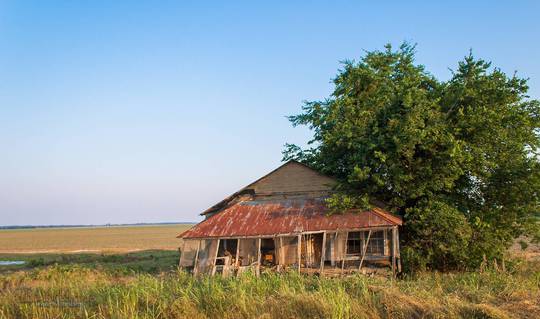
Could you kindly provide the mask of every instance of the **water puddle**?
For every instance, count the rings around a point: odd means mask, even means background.
[[[25,264],[25,261],[1,261],[0,259],[0,266],[18,265],[22,265]]]

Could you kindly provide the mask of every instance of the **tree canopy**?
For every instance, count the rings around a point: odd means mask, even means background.
[[[539,239],[538,213],[540,209],[540,102],[527,96],[527,80],[515,75],[509,76],[488,62],[474,57],[471,53],[459,62],[450,79],[445,82],[436,78],[415,62],[415,47],[404,42],[396,51],[388,44],[384,50],[368,52],[358,61],[345,61],[334,80],[335,87],[332,95],[321,101],[306,101],[300,114],[288,117],[294,126],[306,125],[313,131],[313,138],[305,149],[287,143],[283,159],[296,159],[338,179],[337,193],[327,200],[334,214],[351,207],[364,208],[381,201],[391,210],[404,218],[402,255],[409,266],[448,269],[475,267],[485,258],[500,258],[515,238],[524,234]]]

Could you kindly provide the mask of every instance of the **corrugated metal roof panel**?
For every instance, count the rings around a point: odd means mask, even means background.
[[[181,234],[180,238],[238,237],[249,236],[270,236],[274,235],[326,230],[351,229],[401,225],[401,218],[391,214],[379,208],[360,212],[350,212],[326,216],[328,210],[323,199],[283,199],[281,200],[256,200],[240,202],[233,205],[214,215]]]

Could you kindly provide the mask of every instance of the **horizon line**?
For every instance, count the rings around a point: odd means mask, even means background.
[[[115,223],[93,224],[63,224],[41,225],[0,225],[0,230],[11,229],[22,229],[45,228],[71,228],[94,227],[108,227],[131,226],[139,226],[164,225],[187,224],[195,224],[198,222],[192,221],[183,221],[179,222],[151,222],[129,223]]]

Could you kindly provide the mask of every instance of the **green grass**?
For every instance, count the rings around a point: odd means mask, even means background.
[[[48,254],[0,254],[0,260],[25,261],[25,264],[21,265],[0,266],[0,274],[13,272],[19,270],[27,270],[33,268],[54,265],[74,265],[83,266],[87,268],[97,268],[109,270],[117,270],[126,272],[133,271],[151,273],[157,273],[176,269],[179,257],[178,251],[164,250],[149,250],[136,252],[117,254],[108,253],[96,254],[85,253],[71,254],[62,253]]]
[[[237,278],[203,277],[195,278],[181,271],[174,270],[177,260],[173,252],[146,252],[126,255],[59,255],[43,256],[44,265],[0,273],[0,318],[251,318],[535,318],[540,317],[540,263],[536,261],[516,261],[509,263],[506,272],[491,270],[480,273],[424,273],[399,279],[358,276],[343,278],[323,278],[299,275],[294,272],[286,274],[264,274],[258,278],[248,273]]]

